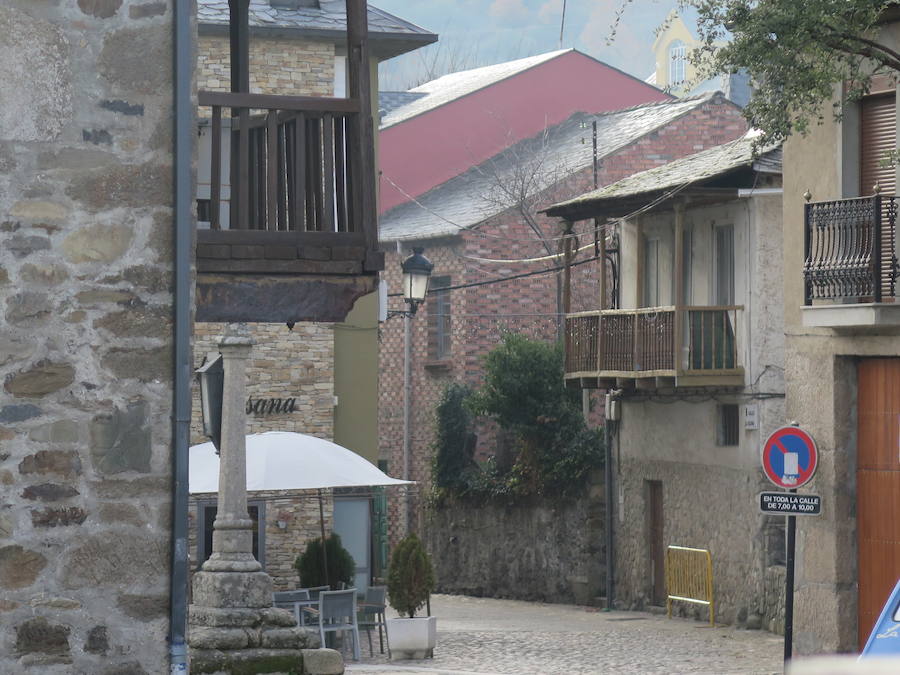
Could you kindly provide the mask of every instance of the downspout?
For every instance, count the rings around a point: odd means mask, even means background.
[[[170,583],[170,673],[188,673],[186,641],[188,568],[188,456],[191,409],[191,288],[192,220],[193,104],[192,100],[193,60],[192,2],[175,2],[174,7],[174,103],[175,117],[174,142],[175,164],[175,236],[174,359],[173,472],[172,552]]]

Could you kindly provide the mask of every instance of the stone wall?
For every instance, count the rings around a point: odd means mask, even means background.
[[[168,671],[167,644],[171,522],[173,185],[172,2],[99,0],[60,3],[8,0],[0,6],[0,78],[7,83],[0,106],[0,305],[5,317],[0,340],[0,496],[0,673],[159,673]]]
[[[265,552],[264,569],[272,578],[274,591],[290,590],[299,587],[299,578],[294,565],[295,558],[305,549],[307,542],[321,536],[321,523],[317,491],[253,491],[248,493],[248,502],[263,501],[265,514]],[[190,502],[190,524],[189,551],[192,573],[199,568],[197,549],[199,503],[215,503],[216,494],[192,495]],[[326,533],[331,533],[333,521],[333,501],[330,491],[324,491],[322,501]],[[278,526],[279,521],[285,524],[284,529]]]
[[[305,322],[296,324],[291,331],[283,324],[251,324],[251,333],[256,340],[247,369],[247,395],[253,402],[279,399],[284,402],[292,398],[293,412],[263,412],[262,405],[247,414],[247,434],[268,431],[287,431],[308,434],[329,440],[333,440],[334,378],[334,358],[333,329],[331,325]],[[207,353],[219,351],[217,345],[226,325],[218,323],[196,323],[194,334],[194,350],[195,366],[199,367]],[[207,438],[202,435],[202,423],[199,388],[195,381],[193,389],[192,443],[206,442]]]
[[[250,42],[250,89],[252,93],[306,96],[332,96],[334,89],[334,61],[335,51],[333,43],[308,40],[262,38],[254,34]],[[200,36],[198,44],[198,89],[217,91],[230,91],[230,48],[227,36]]]
[[[593,604],[605,593],[605,513],[602,475],[598,475],[585,496],[577,499],[539,498],[528,503],[511,506],[498,504],[484,505],[449,504],[427,509],[423,529],[426,544],[432,557],[439,592],[546,602]]]

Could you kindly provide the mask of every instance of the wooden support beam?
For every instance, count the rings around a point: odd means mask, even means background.
[[[674,294],[673,303],[675,307],[674,318],[674,345],[673,366],[676,371],[680,371],[682,367],[683,325],[683,311],[685,294],[684,283],[684,267],[685,263],[684,236],[685,204],[681,201],[675,203],[675,220],[674,247],[675,251],[674,280]]]

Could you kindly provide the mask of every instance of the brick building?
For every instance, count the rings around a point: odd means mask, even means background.
[[[556,272],[441,293],[440,287],[482,283],[559,265],[560,229],[556,221],[537,214],[539,208],[590,189],[594,185],[592,128],[597,123],[597,184],[601,186],[740,136],[747,129],[738,107],[717,94],[660,102],[597,115],[576,113],[567,120],[513,146],[421,196],[382,215],[380,238],[387,252],[384,276],[391,291],[399,290],[399,262],[413,246],[423,246],[434,267],[430,295],[423,309],[409,323],[410,337],[409,382],[404,382],[404,327],[401,321],[388,321],[381,330],[379,433],[381,458],[388,462],[388,471],[419,482],[419,496],[411,499],[408,514],[399,502],[392,505],[399,513],[391,522],[400,525],[407,517],[414,528],[421,495],[429,489],[434,407],[445,385],[454,379],[476,386],[480,381],[482,357],[497,343],[503,330],[521,332],[538,339],[555,340],[559,334],[563,302]],[[595,307],[597,290],[595,265],[579,265],[573,271],[572,311]],[[592,226],[584,225],[575,232],[580,251],[574,261],[589,260],[594,254]],[[477,453],[482,459],[494,450],[489,426],[480,429]]]

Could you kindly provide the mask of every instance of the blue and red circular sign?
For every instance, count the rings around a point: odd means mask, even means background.
[[[817,468],[818,456],[816,444],[809,434],[797,426],[786,426],[778,429],[771,434],[764,445],[761,458],[762,466],[767,478],[776,486],[788,489],[797,488],[807,483],[813,476]]]

